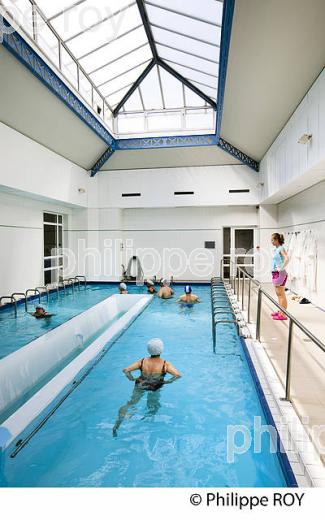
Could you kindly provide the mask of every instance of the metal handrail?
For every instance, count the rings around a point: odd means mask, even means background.
[[[239,296],[239,282],[241,277],[243,278],[243,282],[247,278],[249,283],[248,296],[248,324],[250,321],[250,313],[251,285],[254,284],[258,289],[258,297],[256,323],[256,338],[259,342],[261,338],[261,320],[262,298],[264,296],[289,319],[288,343],[287,352],[286,373],[285,396],[284,400],[291,401],[291,379],[292,357],[292,347],[293,325],[294,325],[302,332],[316,345],[325,353],[325,344],[320,340],[296,318],[279,304],[268,292],[261,287],[261,283],[234,262],[230,261],[230,264],[235,266],[234,282],[238,279],[238,291],[233,290],[237,297],[237,301]],[[224,280],[223,259],[221,259],[221,267],[220,276]],[[244,311],[244,288],[242,283],[242,308]],[[234,288],[236,287],[236,283],[234,283]]]
[[[49,301],[49,294],[48,290],[46,286],[39,286],[41,287],[36,287],[36,290],[40,290],[39,291],[41,294],[42,296],[42,290],[43,292],[45,291],[47,299],[47,304]]]
[[[33,293],[35,297],[38,293],[39,305],[41,302],[41,294],[39,290],[35,288],[36,289],[28,289],[25,294],[26,298],[27,299],[28,299],[28,295],[29,293]]]
[[[24,300],[25,304],[25,310],[27,313],[27,300],[26,295],[25,293],[21,293],[17,292],[18,293],[14,293],[10,296],[16,300],[15,296],[22,296]]]
[[[74,276],[74,280],[76,280],[78,284],[78,288],[80,288],[80,282],[82,281],[84,284],[86,290],[87,285],[87,281],[86,276],[79,275],[75,277]]]
[[[17,300],[12,296],[4,296],[0,298],[0,306],[2,305],[2,301],[5,300],[10,300],[10,301],[15,307],[15,317],[17,317]]]
[[[59,287],[58,283],[49,283],[51,284],[46,284],[46,290],[48,293],[52,290],[56,290],[58,295],[59,295]]]

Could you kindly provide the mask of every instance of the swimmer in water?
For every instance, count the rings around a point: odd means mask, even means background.
[[[120,294],[124,294],[122,295],[128,294],[127,285],[125,283],[121,283],[119,287],[119,290]]]
[[[200,300],[198,296],[192,293],[192,287],[189,285],[187,285],[184,290],[185,294],[178,299],[177,301],[178,303],[182,303],[191,304],[200,303]]]
[[[153,281],[149,279],[146,282],[146,284],[148,291],[149,294],[155,294],[157,292],[154,285],[155,285]]]
[[[29,313],[33,316],[38,319],[43,318],[49,318],[55,315],[47,312],[46,311],[42,306],[37,306],[34,313]]]
[[[145,392],[148,391],[147,400],[148,408],[150,411],[150,415],[154,415],[159,409],[159,392],[157,392],[163,385],[172,383],[181,377],[180,373],[171,363],[161,359],[161,355],[164,347],[163,343],[160,339],[156,338],[149,341],[148,346],[148,350],[150,357],[141,359],[123,370],[124,373],[130,381],[135,381],[135,386],[130,400],[125,405],[120,408],[118,418],[113,428],[113,436],[117,437],[117,431],[124,419],[129,409],[137,404]],[[133,378],[132,371],[140,370],[141,374],[138,378]],[[172,377],[166,380],[165,377],[169,373]]]
[[[170,287],[168,282],[166,279],[162,279],[160,282],[161,287],[158,293],[158,297],[163,299],[167,299],[171,298],[174,294],[174,292]]]

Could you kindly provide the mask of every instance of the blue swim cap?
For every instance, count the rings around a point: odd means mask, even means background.
[[[186,295],[187,294],[191,294],[192,292],[192,287],[189,285],[187,285],[184,290],[185,290]]]

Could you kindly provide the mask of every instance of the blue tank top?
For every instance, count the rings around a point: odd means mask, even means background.
[[[277,271],[277,267],[278,268],[282,269],[283,263],[284,265],[284,260],[281,254],[279,254],[283,251],[286,251],[286,249],[284,245],[281,245],[277,247],[274,247],[273,253],[272,264],[272,271]]]

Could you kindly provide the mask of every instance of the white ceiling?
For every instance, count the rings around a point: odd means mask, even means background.
[[[0,44],[0,121],[87,170],[90,169],[107,148],[106,144],[98,137],[68,108],[54,95]]]
[[[240,164],[240,162],[216,146],[210,146],[208,147],[169,148],[163,149],[151,149],[141,150],[119,151],[115,152],[109,160],[103,167],[101,171],[120,170],[147,169],[165,167],[206,166]]]
[[[230,49],[221,135],[235,146],[257,160],[261,159],[325,65],[325,32],[324,28],[325,14],[325,0],[236,0]]]

